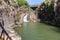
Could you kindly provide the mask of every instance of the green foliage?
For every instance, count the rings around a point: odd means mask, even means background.
[[[54,4],[55,0],[45,0],[45,6],[46,4],[45,8],[46,6],[46,12],[48,13],[52,13],[50,12],[54,11]]]
[[[29,6],[26,0],[17,0],[19,6],[23,6],[23,5],[27,7]]]
[[[38,14],[39,12],[39,17],[43,17],[45,22],[47,20],[48,21],[52,21],[55,15],[54,12],[54,1],[49,0],[51,1],[49,2],[48,0],[46,3],[46,1],[40,5],[40,8]],[[41,9],[42,9],[42,10],[41,11]],[[42,18],[42,20],[43,20],[43,19]]]
[[[45,4],[48,4],[48,6],[52,4],[52,2],[53,4],[55,0],[45,0]]]

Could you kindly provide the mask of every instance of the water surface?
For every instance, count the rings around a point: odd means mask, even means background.
[[[48,25],[41,23],[35,23],[29,22],[31,23],[24,23],[22,27],[16,27],[15,29],[17,32],[22,38],[22,40],[60,40],[60,29],[53,26]]]

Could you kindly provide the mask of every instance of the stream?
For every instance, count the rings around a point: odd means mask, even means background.
[[[39,23],[27,22],[28,23],[23,23],[23,26],[21,27],[16,27],[15,30],[22,38],[22,40],[60,40],[60,29],[56,27],[48,25],[43,23]]]

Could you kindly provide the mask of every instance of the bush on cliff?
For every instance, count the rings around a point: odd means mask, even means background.
[[[25,7],[29,7],[29,6],[26,0],[17,0],[19,6],[21,6],[25,5]]]

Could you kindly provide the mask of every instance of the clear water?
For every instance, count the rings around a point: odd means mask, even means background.
[[[22,27],[16,27],[15,29],[17,32],[22,38],[22,40],[60,40],[60,29],[53,26],[48,25],[41,23],[35,23],[29,22],[31,23],[24,23]]]

